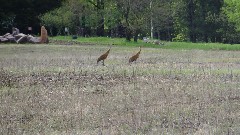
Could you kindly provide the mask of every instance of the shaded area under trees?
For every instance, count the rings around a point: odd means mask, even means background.
[[[0,0],[0,27],[0,34],[4,34],[8,32],[11,32],[12,27],[16,27],[20,29],[21,32],[25,33],[30,34],[30,32],[34,34],[38,34],[40,33],[39,28],[40,30],[40,21],[38,17],[41,14],[43,14],[57,7],[61,6],[61,4],[63,0],[54,0],[56,1],[48,0],[12,0],[8,1],[4,0]],[[32,27],[32,31],[28,31],[28,27]]]

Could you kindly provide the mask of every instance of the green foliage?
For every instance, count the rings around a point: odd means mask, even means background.
[[[182,42],[187,41],[187,40],[186,36],[181,33],[179,34],[174,38],[172,40],[175,42]]]
[[[61,31],[62,33],[65,27],[71,28],[74,27],[73,24],[73,14],[70,10],[68,6],[63,6],[61,7],[56,9],[45,14],[40,17],[41,20],[43,24],[41,25],[44,25],[50,28],[51,30],[54,27],[56,27],[58,31],[58,34],[61,34]]]
[[[171,33],[173,33],[173,13],[174,9],[173,7],[174,5],[173,0],[165,1],[167,0],[152,0],[152,8],[150,9],[152,13],[152,18],[153,32],[157,33],[157,35],[155,37],[156,39],[171,40],[172,37]],[[166,35],[168,36],[161,36],[165,34]],[[160,34],[161,33],[162,33],[164,34]]]
[[[104,21],[105,25],[105,29],[109,29],[116,28],[121,20],[121,14],[119,10],[117,10],[117,5],[112,1],[105,4],[105,6],[106,6],[104,11],[105,23]]]
[[[186,9],[185,5],[186,6],[183,1],[174,1],[172,5],[173,10],[174,8],[173,12],[174,32],[175,37],[179,35],[187,35],[188,33],[187,21],[186,20],[187,18],[186,13]]]
[[[182,34],[187,36],[191,42],[203,41],[207,42],[211,41],[212,42],[221,42],[220,35],[217,31],[224,26],[221,25],[223,20],[219,19],[221,14],[221,8],[223,4],[223,0],[211,0],[207,1],[203,0],[182,0],[180,1],[175,1],[173,4],[174,12],[174,25],[175,31],[174,35]]]
[[[46,25],[49,30],[51,35],[64,35],[64,27],[68,27],[70,31],[70,34],[77,34],[83,36],[98,36],[125,37],[130,41],[132,37],[136,42],[139,37],[143,37],[152,35],[157,39],[172,41],[209,42],[232,43],[240,43],[239,34],[240,36],[240,21],[239,17],[240,13],[240,5],[238,0],[149,0],[151,1],[143,0],[77,0],[62,0],[55,2],[49,0],[35,1],[24,0],[20,2],[16,0],[12,1],[4,2],[0,5],[0,32],[8,30],[13,26],[19,27],[21,32],[25,33],[28,26],[34,25],[33,31],[37,26],[38,34],[40,25]],[[37,22],[41,19],[41,23]],[[61,7],[55,8],[61,5]]]
[[[239,20],[240,12],[240,4],[238,0],[225,0],[225,7],[224,5],[223,10],[226,14],[230,22],[231,22],[236,24],[237,31],[240,31],[240,18]]]
[[[2,14],[0,13],[1,18],[4,18],[0,20],[0,24],[1,28],[0,26],[0,31],[4,31],[5,29],[9,29],[14,25],[14,21],[16,16],[13,14]]]
[[[137,38],[139,34],[146,34],[146,29],[150,29],[149,28],[148,24],[150,23],[150,14],[151,16],[150,7],[150,1],[142,0],[134,0],[130,1],[126,0],[117,0],[116,3],[118,8],[117,9],[121,14],[121,24],[126,28],[125,32],[126,40],[130,41],[132,37],[134,37],[134,41],[137,41]]]

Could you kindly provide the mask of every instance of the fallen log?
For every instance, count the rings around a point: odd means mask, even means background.
[[[0,43],[6,43],[8,42],[21,44],[24,43],[36,43],[34,44],[41,43],[49,43],[48,35],[47,31],[43,25],[41,28],[41,36],[39,37],[35,37],[31,35],[27,35],[22,33],[19,33],[19,30],[17,28],[13,28],[12,30],[12,34],[8,33],[4,34],[6,35],[0,36]]]

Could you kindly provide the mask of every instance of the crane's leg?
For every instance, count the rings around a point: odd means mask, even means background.
[[[105,66],[104,61],[103,59],[103,66]]]
[[[97,61],[97,66],[100,61],[99,58]]]

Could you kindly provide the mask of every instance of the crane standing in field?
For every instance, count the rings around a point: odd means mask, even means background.
[[[137,60],[138,59],[141,52],[141,46],[138,48],[140,48],[139,52],[131,57],[130,56],[129,63],[131,63]]]
[[[109,49],[109,50],[100,56],[97,60],[97,64],[100,62],[98,61],[102,61],[103,62],[103,66],[105,66],[104,61],[108,56],[109,53],[111,49],[111,45]]]

